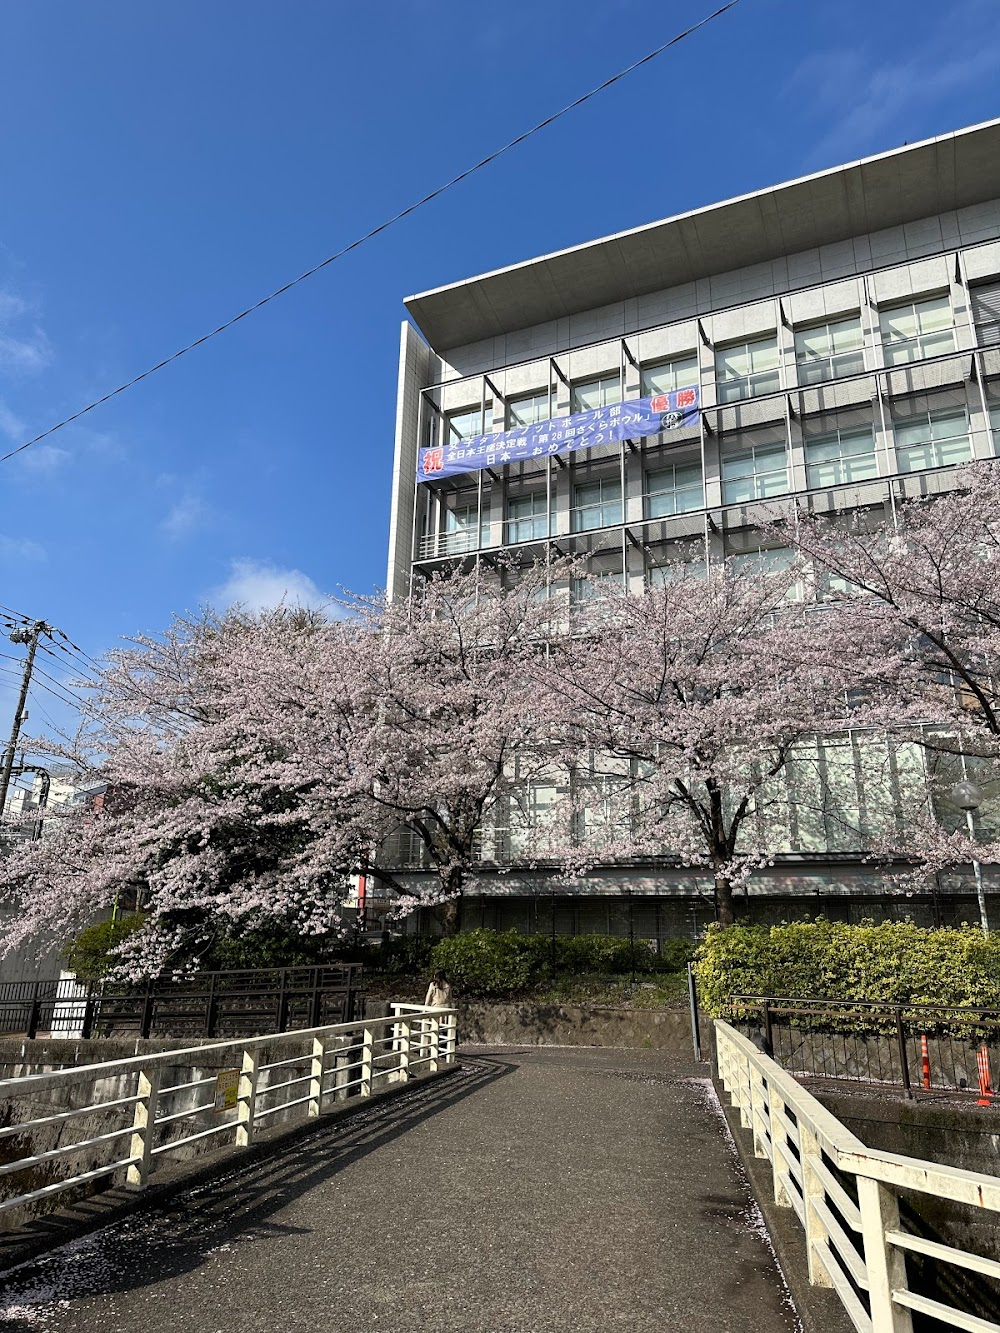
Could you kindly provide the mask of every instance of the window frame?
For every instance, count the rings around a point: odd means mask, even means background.
[[[776,329],[773,334],[728,343],[714,349],[716,389],[719,404],[727,404],[781,392],[783,385],[781,347]],[[720,359],[735,351],[741,351],[747,356],[749,369],[745,375],[724,375]],[[776,364],[763,370],[755,370],[753,348],[764,350],[766,344],[766,351],[773,352]],[[757,388],[757,381],[777,379],[773,387]]]

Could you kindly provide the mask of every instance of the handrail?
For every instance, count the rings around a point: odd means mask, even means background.
[[[432,1075],[455,1063],[457,1042],[457,1009],[403,1004],[388,1016],[160,1051],[0,1081],[0,1096],[22,1104],[43,1094],[87,1086],[84,1107],[38,1115],[3,1128],[4,1134],[26,1140],[32,1151],[0,1166],[0,1180],[74,1158],[75,1174],[0,1200],[0,1210],[32,1204],[124,1170],[128,1188],[145,1189],[155,1159],[192,1144],[227,1136],[240,1148],[251,1144],[258,1123],[303,1106],[308,1117],[320,1116],[327,1097],[371,1096],[377,1080],[402,1082],[416,1075]],[[214,1076],[182,1079],[160,1089],[161,1072],[184,1065],[188,1073],[203,1066],[205,1057],[233,1066]],[[261,1052],[274,1045],[304,1047],[302,1054],[262,1064]],[[128,1138],[127,1150],[111,1160],[94,1160],[94,1151]],[[216,1096],[195,1106],[185,1104],[193,1089],[214,1082]],[[80,1124],[79,1137],[62,1142],[62,1131],[77,1117],[89,1117]],[[163,1140],[164,1127],[181,1128],[184,1121],[193,1122],[190,1132]],[[283,1077],[289,1065],[309,1066],[302,1076]],[[205,1116],[227,1115],[221,1123],[205,1125]],[[57,1140],[47,1147],[45,1135],[55,1129]],[[125,1117],[118,1121],[112,1113],[125,1111]],[[285,1095],[271,1106],[275,1093]],[[110,1083],[104,1098],[99,1088]]]
[[[810,1283],[834,1290],[858,1333],[912,1333],[911,1310],[924,1310],[951,1327],[1000,1333],[1000,1325],[909,1291],[905,1254],[911,1251],[990,1276],[1000,1269],[996,1262],[961,1248],[924,1241],[903,1231],[900,1222],[900,1191],[914,1191],[1000,1213],[1000,1177],[870,1149],[789,1074],[728,1023],[715,1020],[718,1075],[739,1113],[742,1125],[752,1130],[754,1156],[771,1161],[775,1205],[790,1208],[801,1220],[805,1234]],[[860,1229],[860,1250],[849,1233]]]

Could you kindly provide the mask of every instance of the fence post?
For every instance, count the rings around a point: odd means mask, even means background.
[[[904,1253],[886,1242],[885,1231],[899,1229],[900,1222],[898,1199],[894,1191],[875,1180],[858,1174],[857,1183],[865,1263],[868,1281],[872,1327],[880,1333],[912,1333],[912,1318],[909,1309],[895,1304],[892,1299],[893,1290],[908,1290]]]
[[[702,1055],[700,1035],[699,1011],[696,982],[692,965],[689,961],[687,965],[687,974],[689,1002],[693,1049],[695,1061],[699,1063],[702,1061]]]
[[[902,1008],[897,1006],[895,1010],[898,1046],[900,1059],[902,1083],[907,1097],[912,1099],[913,1095],[910,1078],[908,1057],[902,1013]]]
[[[372,1092],[374,1044],[374,1031],[366,1027],[363,1033],[360,1080],[359,1090],[362,1097],[370,1096]]]
[[[144,1039],[148,1039],[151,1034],[153,1019],[153,1011],[154,999],[152,978],[147,981],[140,1022],[140,1036]]]
[[[774,1059],[773,1044],[773,1037],[772,1018],[769,998],[764,998],[762,1008],[762,1015],[763,1021],[762,1025],[763,1033],[762,1031],[765,1054],[770,1058]]]
[[[288,1013],[287,994],[287,970],[283,968],[280,971],[280,982],[277,1021],[277,1032],[282,1033],[286,1030]]]
[[[236,1136],[236,1145],[246,1147],[251,1144],[254,1132],[254,1123],[258,1070],[256,1052],[251,1048],[245,1048],[243,1054],[242,1065],[238,1088]]]
[[[411,1021],[407,1018],[401,1018],[396,1027],[398,1054],[398,1068],[401,1081],[406,1082],[409,1078],[409,1072],[411,1045]]]
[[[740,1115],[741,1128],[752,1128],[752,1065],[749,1055],[740,1061],[738,1067],[738,1107]]]
[[[206,1012],[206,1034],[208,1038],[216,1037],[217,1009],[215,989],[216,983],[216,973],[212,971],[209,975],[209,991]]]
[[[800,1166],[801,1170],[809,1281],[813,1286],[830,1287],[834,1284],[819,1256],[818,1246],[828,1241],[826,1229],[812,1205],[814,1200],[822,1202],[825,1196],[825,1187],[815,1169],[815,1163],[820,1159],[821,1149],[819,1142],[801,1114],[798,1121]]]
[[[326,1050],[325,1037],[314,1037],[309,1090],[309,1100],[307,1110],[309,1117],[317,1117],[321,1113]]]
[[[30,1005],[27,1027],[27,1037],[30,1041],[36,1038],[40,1017],[40,997],[39,992],[40,982],[36,980],[34,984],[32,998]]]
[[[156,1120],[156,1108],[160,1071],[159,1065],[154,1065],[149,1069],[139,1071],[137,1089],[138,1099],[135,1104],[130,1151],[130,1156],[140,1159],[130,1164],[127,1171],[126,1186],[134,1191],[146,1188],[149,1177]]]

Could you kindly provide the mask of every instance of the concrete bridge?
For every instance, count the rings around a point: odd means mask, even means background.
[[[462,1048],[458,1062],[402,1086],[254,1142],[156,1173],[142,1195],[113,1190],[61,1213],[28,1222],[0,1239],[0,1327],[61,1333],[104,1333],[160,1326],[188,1333],[264,1333],[319,1329],[347,1333],[599,1333],[703,1329],[719,1333],[790,1333],[798,1323],[704,1066],[654,1051],[535,1048]],[[142,1134],[132,1138],[133,1175],[142,1169]]]

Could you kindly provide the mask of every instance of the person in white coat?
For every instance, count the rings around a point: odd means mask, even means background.
[[[452,988],[444,972],[439,970],[434,973],[430,982],[424,1002],[426,1006],[437,1007],[450,1007],[452,1002]]]

